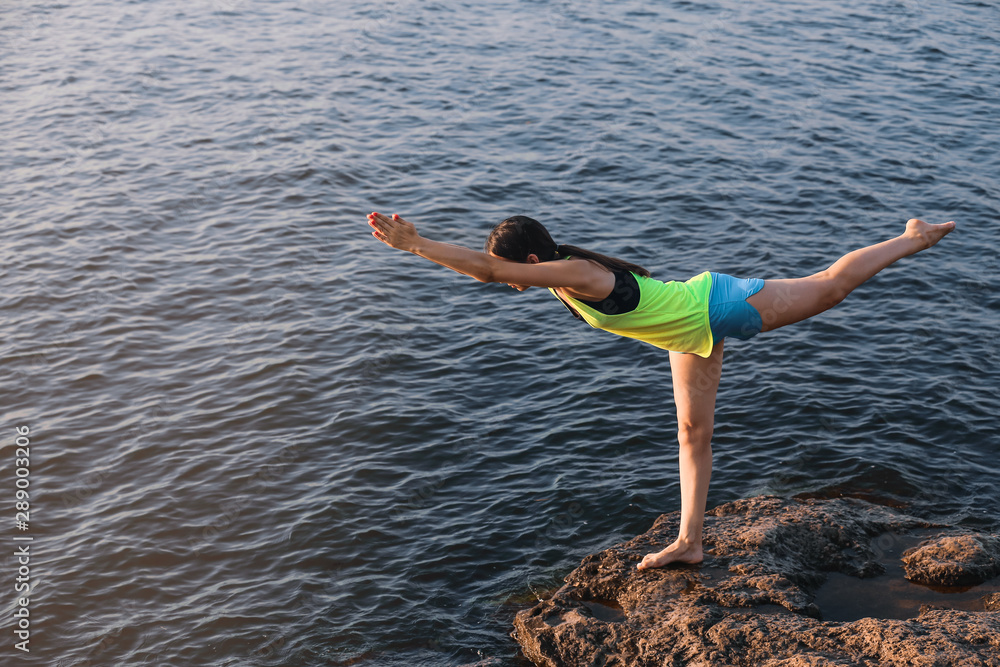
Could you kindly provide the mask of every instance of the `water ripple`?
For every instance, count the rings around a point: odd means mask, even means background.
[[[759,7],[735,2],[478,4],[277,2],[188,5],[168,0],[148,6],[34,4],[12,10],[0,30],[5,141],[2,214],[0,388],[7,423],[30,425],[39,576],[31,605],[47,630],[31,635],[45,664],[519,664],[510,619],[591,552],[647,529],[657,514],[679,508],[675,422],[666,353],[579,324],[545,292],[479,284],[372,241],[362,217],[369,210],[400,211],[431,237],[479,248],[492,223],[516,212],[548,223],[560,240],[635,259],[664,279],[685,279],[706,269],[771,278],[815,273],[844,252],[897,234],[905,218],[957,219],[961,229],[939,248],[886,270],[830,313],[747,342],[728,341],[716,425],[710,505],[753,494],[861,497],[993,531],[1000,523],[995,487],[998,334],[996,158],[997,10],[989,4],[771,3],[762,21]]]

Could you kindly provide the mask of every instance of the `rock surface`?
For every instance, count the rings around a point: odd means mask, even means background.
[[[982,597],[973,611],[926,606],[911,619],[864,618],[851,622],[825,621],[814,595],[830,573],[870,579],[885,572],[885,549],[932,529],[938,535],[905,553],[907,577],[938,585],[989,578],[999,565],[996,538],[934,524],[865,501],[846,499],[801,501],[762,496],[725,504],[707,513],[705,531],[706,561],[700,566],[678,566],[640,571],[635,569],[645,553],[661,549],[676,537],[680,513],[660,516],[647,533],[586,558],[552,597],[516,615],[515,635],[528,658],[542,666],[723,665],[765,667],[798,667],[826,665],[939,665],[1000,667],[1000,614],[990,596]]]
[[[1000,539],[990,536],[968,534],[943,536],[926,541],[914,549],[907,551],[902,557],[907,578],[918,583],[937,585],[964,586],[980,584],[1000,574]]]

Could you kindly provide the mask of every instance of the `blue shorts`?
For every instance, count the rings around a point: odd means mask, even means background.
[[[713,337],[713,344],[720,342],[727,336],[745,340],[753,337],[762,330],[763,324],[760,313],[745,300],[760,290],[764,285],[764,280],[759,278],[739,279],[729,275],[711,272],[712,284],[709,299],[709,314],[711,330]]]

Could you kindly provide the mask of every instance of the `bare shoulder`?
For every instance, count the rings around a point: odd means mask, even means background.
[[[564,294],[573,298],[591,301],[600,301],[608,297],[614,289],[615,283],[614,273],[606,267],[592,260],[571,256],[566,260],[573,263],[573,268],[580,272],[582,280],[573,288],[563,286],[561,290]]]

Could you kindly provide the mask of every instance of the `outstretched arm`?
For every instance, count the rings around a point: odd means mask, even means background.
[[[461,246],[429,240],[420,236],[413,224],[402,219],[397,213],[391,217],[375,212],[368,215],[369,225],[374,228],[373,236],[391,247],[409,252],[444,266],[462,274],[470,276],[482,282],[492,282],[493,270],[492,262],[499,261],[484,253],[478,252]]]
[[[509,261],[460,246],[431,240],[421,237],[413,224],[394,214],[390,217],[380,213],[368,214],[368,223],[374,229],[373,236],[391,247],[409,252],[483,282],[495,282],[542,287],[564,287],[583,294],[598,293],[606,294],[612,288],[607,286],[610,273],[588,261],[555,261],[532,264]]]

